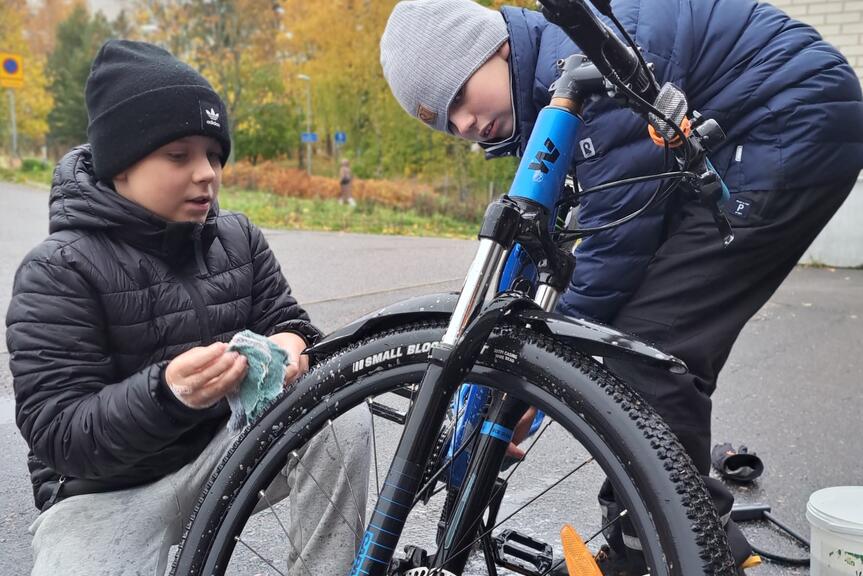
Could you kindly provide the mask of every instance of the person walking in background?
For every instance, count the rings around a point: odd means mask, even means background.
[[[353,176],[348,159],[342,159],[340,164],[339,175],[340,194],[339,199],[339,204],[347,204],[352,207],[356,206],[356,202],[353,198],[352,193],[352,186]]]

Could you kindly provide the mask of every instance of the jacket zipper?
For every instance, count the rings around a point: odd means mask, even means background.
[[[194,284],[194,279],[184,274],[177,276],[188,293],[191,299],[198,318],[198,322],[201,335],[201,340],[204,345],[208,345],[212,343],[212,334],[206,307],[204,300],[200,292]],[[200,228],[197,228],[194,234],[194,249],[196,257],[196,261],[200,274],[206,274],[206,268],[201,251]]]
[[[52,491],[51,495],[47,502],[43,505],[41,511],[44,512],[55,504],[60,496],[60,493],[64,484],[66,481],[66,476],[64,475],[59,478],[59,479],[56,485]]]

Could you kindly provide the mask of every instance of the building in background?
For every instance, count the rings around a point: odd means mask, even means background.
[[[814,26],[826,40],[841,50],[856,71],[859,78],[863,81],[863,0],[773,0],[772,3],[794,18]],[[856,267],[863,266],[863,179],[859,179],[857,185],[841,208],[802,258],[802,262],[838,266]]]
[[[126,10],[129,14],[133,13],[134,5],[133,0],[88,0],[88,6],[92,13],[100,11],[110,20],[115,19],[122,10]]]

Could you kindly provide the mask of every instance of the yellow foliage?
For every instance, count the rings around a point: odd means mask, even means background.
[[[47,117],[53,105],[51,98],[47,91],[47,81],[44,75],[45,54],[34,51],[31,46],[29,33],[25,35],[30,17],[30,13],[25,0],[0,0],[0,12],[4,16],[0,21],[0,50],[21,55],[25,80],[24,86],[15,91],[16,116],[18,131],[20,135],[36,143],[42,143],[48,128]],[[8,100],[5,95],[0,101],[0,120],[5,126],[8,115]]]
[[[19,133],[35,142],[41,143],[48,131],[49,127],[47,117],[53,106],[53,100],[47,89],[47,80],[44,72],[45,62],[44,57],[32,57],[26,69],[28,74],[25,84],[18,92],[16,100],[16,107]]]
[[[329,0],[325,2],[309,2],[305,0],[284,0],[283,27],[289,31],[286,48],[292,55],[284,64],[284,76],[299,101],[304,97],[306,85],[296,77],[301,73],[312,77],[315,130],[324,133],[354,127],[377,134],[382,130],[388,112],[394,112],[402,119],[400,110],[392,97],[380,71],[378,43],[396,0]]]
[[[33,8],[27,19],[28,43],[33,54],[46,58],[53,51],[56,40],[56,31],[59,24],[68,18],[73,8],[79,4],[85,4],[84,0],[41,0],[38,6]]]

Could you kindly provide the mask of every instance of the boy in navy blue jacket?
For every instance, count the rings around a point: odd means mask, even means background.
[[[665,351],[684,359],[691,371],[674,377],[662,370],[609,361],[610,368],[642,394],[672,427],[707,481],[722,513],[731,507],[731,495],[709,479],[711,397],[719,373],[745,323],[767,301],[851,191],[863,166],[863,107],[860,84],[848,62],[813,29],[769,5],[749,0],[616,0],[612,10],[643,51],[660,84],[671,82],[686,92],[691,108],[717,121],[729,137],[710,159],[732,192],[726,208],[737,239],[724,248],[707,206],[673,196],[631,222],[587,238],[576,249],[578,267],[560,304],[561,312],[604,322],[658,344]],[[490,157],[522,153],[540,109],[550,102],[549,87],[557,75],[556,61],[582,51],[565,34],[536,11],[507,7],[496,13],[469,0],[406,0],[396,5],[381,41],[381,61],[385,77],[402,108],[432,128],[481,143]],[[663,172],[663,151],[649,139],[645,119],[605,97],[584,102],[581,113],[584,120],[574,167],[582,188],[620,179]],[[613,188],[581,199],[579,223],[582,228],[606,224],[643,206],[654,192],[655,182]],[[735,556],[742,561],[750,551],[738,530],[730,523],[728,529]],[[612,495],[606,491],[599,497],[610,505]]]

